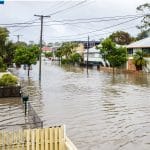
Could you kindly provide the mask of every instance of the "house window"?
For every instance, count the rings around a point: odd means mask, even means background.
[[[150,55],[150,48],[142,48],[143,53],[147,55]]]
[[[131,55],[133,54],[133,49],[128,49],[128,54]]]

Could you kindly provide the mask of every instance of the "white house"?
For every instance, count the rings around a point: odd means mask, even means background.
[[[150,37],[147,38],[143,39],[136,42],[132,43],[127,46],[128,56],[129,56],[128,58],[127,69],[130,70],[135,70],[135,67],[132,62],[133,58],[133,56],[136,52],[140,50],[143,51],[144,54],[146,54],[145,60],[147,60],[147,66],[143,68],[145,70],[143,71],[150,72]]]
[[[90,48],[88,51],[88,58],[87,57],[87,48],[84,52],[84,63],[86,63],[87,62],[87,58],[88,59],[88,63],[92,65],[99,65],[106,66],[104,65],[107,63],[108,65],[108,62],[107,62],[105,63],[105,62],[102,57],[98,49],[95,48],[97,47],[92,47],[94,48]]]

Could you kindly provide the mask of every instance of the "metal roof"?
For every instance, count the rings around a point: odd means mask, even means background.
[[[128,45],[127,44],[127,48],[150,48],[150,37],[143,39],[135,42]]]

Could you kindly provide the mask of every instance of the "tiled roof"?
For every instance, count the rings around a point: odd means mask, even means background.
[[[127,46],[127,48],[150,48],[150,37],[143,39],[136,42],[132,43]]]
[[[42,51],[51,51],[53,50],[49,47],[46,47],[46,46],[42,48]]]

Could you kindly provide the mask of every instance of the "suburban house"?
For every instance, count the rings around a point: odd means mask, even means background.
[[[134,64],[133,63],[133,56],[136,52],[140,50],[141,52],[142,50],[145,55],[145,59],[147,62],[147,66],[143,68],[143,71],[148,72],[150,72],[150,37],[147,38],[143,39],[133,43],[129,44],[127,47],[128,56],[127,67],[128,70],[136,70],[136,68]]]
[[[48,47],[49,46],[45,46],[43,47],[42,48],[42,52],[52,52],[52,48]]]
[[[79,43],[77,44],[83,45],[84,49],[87,49],[88,43],[88,41],[70,41],[72,42]],[[98,41],[92,40],[94,41],[89,41],[89,48],[91,48],[100,44],[100,41]]]
[[[105,62],[104,61],[98,49],[95,48],[97,47],[94,47],[90,48],[87,52],[87,48],[84,52],[84,62],[86,65],[87,61],[88,58],[88,64],[91,65],[100,65],[105,66],[106,63],[107,63],[108,66],[108,62]],[[88,57],[87,55],[88,52]]]

